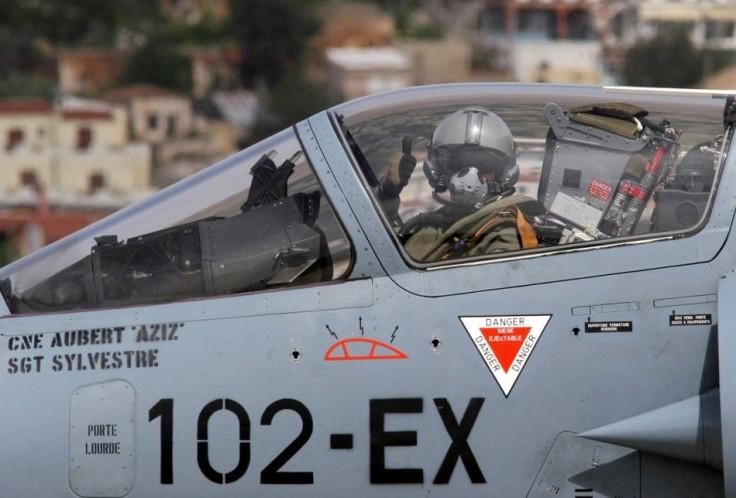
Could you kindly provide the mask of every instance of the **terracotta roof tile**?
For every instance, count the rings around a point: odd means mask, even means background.
[[[15,113],[48,113],[53,112],[54,108],[52,101],[26,99],[28,100],[4,100],[0,101],[0,113],[6,113],[10,114]]]

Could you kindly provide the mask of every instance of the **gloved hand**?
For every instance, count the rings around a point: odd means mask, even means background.
[[[407,185],[412,173],[416,166],[417,160],[411,153],[412,141],[410,137],[404,136],[402,143],[402,152],[394,154],[389,163],[386,174],[380,183],[380,187],[383,194],[387,197],[398,197],[403,188]]]

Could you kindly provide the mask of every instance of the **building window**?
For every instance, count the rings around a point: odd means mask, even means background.
[[[99,173],[95,173],[89,176],[89,193],[92,194],[99,190],[103,189],[105,186],[105,178],[103,174]]]
[[[567,20],[568,29],[567,38],[573,40],[591,40],[595,39],[595,33],[589,13],[583,10],[574,10],[569,13]]]
[[[506,20],[504,12],[501,7],[489,7],[481,12],[478,20],[480,26],[483,31],[495,37],[502,37],[506,35]]]
[[[19,145],[23,142],[24,136],[23,130],[19,129],[11,129],[8,133],[7,137],[6,146],[6,150],[9,151],[13,149]]]
[[[722,21],[710,20],[705,22],[705,38],[709,40],[718,39],[729,39],[734,37],[734,29],[735,23],[730,21]]]
[[[167,121],[167,128],[166,132],[168,137],[171,138],[176,137],[178,129],[178,125],[177,116],[173,115],[169,115]]]
[[[33,189],[38,189],[39,184],[36,172],[31,170],[21,171],[21,176],[20,180],[23,187],[29,187]]]
[[[153,113],[149,113],[148,116],[148,127],[150,130],[154,130],[158,129],[159,125],[159,117],[157,114]]]
[[[86,127],[80,127],[77,131],[77,150],[84,150],[88,149],[91,145],[92,141],[92,132],[91,128],[84,126]]]
[[[551,40],[557,38],[557,23],[555,13],[550,10],[521,9],[517,14],[516,19],[516,37],[531,40]]]
[[[658,33],[663,33],[680,30],[684,30],[690,35],[692,34],[695,28],[695,23],[693,22],[662,21],[656,21],[652,23],[654,27]]]

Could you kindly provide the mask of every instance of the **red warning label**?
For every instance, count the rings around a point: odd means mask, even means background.
[[[613,191],[613,187],[607,184],[596,179],[593,179],[588,189],[588,193],[595,197],[604,201],[608,201]]]
[[[504,371],[508,372],[512,365],[519,351],[529,335],[532,327],[502,327],[498,328],[481,328],[480,330],[488,344],[495,354],[500,364]],[[532,336],[531,341],[535,340]]]
[[[621,191],[633,197],[637,198],[641,200],[646,200],[647,196],[647,191],[641,186],[635,183],[628,180],[621,181]]]
[[[500,387],[507,397],[537,344],[549,320],[552,315],[530,315],[528,316],[501,316],[459,317],[464,326]]]

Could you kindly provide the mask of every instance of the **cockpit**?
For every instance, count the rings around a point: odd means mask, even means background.
[[[123,211],[11,266],[2,279],[3,292],[13,313],[53,311],[169,302],[198,297],[219,296],[287,285],[300,285],[339,278],[348,268],[351,258],[349,242],[305,157],[293,129],[289,129],[189,179],[161,192],[142,204]]]
[[[334,140],[319,146],[348,158],[410,272],[438,266],[539,254],[694,235],[705,225],[731,137],[723,119],[729,100],[691,94],[627,93],[613,89],[527,85],[472,84],[417,88],[368,97],[341,105],[329,111]],[[35,313],[161,303],[234,294],[348,278],[356,257],[347,229],[314,167],[295,127],[282,132],[93,225],[0,270],[0,287],[11,313]]]
[[[634,95],[613,89],[578,89],[580,93],[559,93],[559,87],[533,86],[517,87],[514,96],[500,92],[476,93],[470,84],[467,95],[436,95],[432,106],[397,105],[383,112],[367,102],[347,103],[338,112],[366,182],[407,260],[419,268],[451,261],[513,255],[518,251],[542,252],[638,240],[660,234],[681,238],[694,233],[703,225],[727,148],[723,118],[726,99],[703,98],[691,93],[668,99],[655,93]]]

